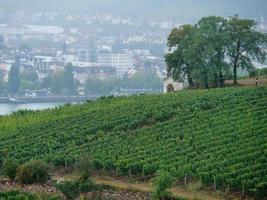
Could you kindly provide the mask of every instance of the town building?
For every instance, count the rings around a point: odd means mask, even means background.
[[[99,64],[103,66],[110,66],[114,68],[116,68],[118,77],[121,77],[130,70],[134,68],[133,54],[127,54],[117,53],[119,54],[111,53],[100,53],[98,57],[98,64]]]

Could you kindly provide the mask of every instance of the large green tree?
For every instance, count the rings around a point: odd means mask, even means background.
[[[257,31],[256,28],[257,23],[253,20],[245,19],[241,19],[237,16],[228,19],[227,27],[227,31],[230,37],[230,42],[228,46],[228,55],[230,60],[230,64],[233,69],[233,74],[234,84],[237,84],[237,69],[240,68],[250,71],[254,70],[254,66],[252,61],[255,60],[261,63],[265,62],[266,57],[266,53],[263,48],[267,46],[267,35]]]
[[[222,17],[210,16],[212,17],[206,17],[201,19],[198,23],[198,31],[201,38],[203,38],[204,43],[202,43],[203,48],[205,47],[210,50],[203,57],[207,63],[209,68],[209,72],[206,76],[210,76],[210,81],[212,81],[217,88],[218,84],[220,87],[224,86],[224,79],[228,66],[225,60],[225,55],[229,41],[229,37],[226,30],[226,26],[227,20]]]
[[[0,36],[0,49],[3,49],[5,46],[4,38],[1,34]]]
[[[165,57],[167,67],[168,75],[172,76],[176,80],[183,76],[188,80],[190,86],[194,86],[195,82],[200,83],[207,89],[211,83],[216,87],[224,85],[225,76],[228,75],[231,68],[233,69],[234,84],[237,84],[237,69],[240,68],[245,69],[248,71],[254,70],[253,61],[264,62],[266,58],[266,52],[263,50],[267,43],[267,39],[266,34],[261,33],[256,30],[256,22],[252,20],[240,19],[237,17],[233,17],[228,19],[220,17],[211,16],[203,18],[195,25],[186,25],[173,29],[168,39],[168,44],[170,52]]]
[[[194,83],[192,77],[192,72],[195,65],[194,60],[189,58],[193,56],[190,51],[188,51],[193,44],[192,42],[192,38],[193,38],[196,31],[195,27],[191,25],[184,25],[178,28],[174,28],[168,38],[168,45],[170,52],[165,57],[165,58],[167,65],[167,69],[168,75],[172,76],[175,80],[176,80],[180,79],[182,75],[183,76],[187,78],[190,86],[194,86]]]
[[[71,63],[68,63],[65,68],[63,75],[63,84],[62,84],[64,89],[65,89],[67,94],[73,94],[75,89],[75,82],[74,77],[73,68]]]
[[[8,75],[8,90],[11,95],[12,95],[18,92],[20,85],[20,60],[17,56],[16,59],[15,64],[12,65]]]

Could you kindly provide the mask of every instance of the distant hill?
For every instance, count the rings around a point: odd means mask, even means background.
[[[5,117],[0,117],[0,152],[9,152],[9,156],[21,163],[31,159],[42,159],[56,167],[65,167],[72,166],[79,157],[86,154],[92,156],[94,168],[110,172],[114,172],[118,175],[136,175],[151,176],[159,169],[175,171],[178,180],[184,180],[184,176],[190,180],[194,179],[201,180],[204,185],[212,185],[216,183],[216,188],[222,190],[228,187],[235,190],[243,191],[252,194],[266,190],[267,175],[267,88],[262,86],[257,88],[233,88],[187,91],[163,95],[144,95],[129,97],[109,97],[100,99],[94,102],[89,102],[83,105],[66,106],[51,110],[35,112],[21,111],[13,115]]]
[[[115,14],[115,15],[130,16],[134,18],[153,19],[173,19],[185,22],[195,21],[204,16],[210,15],[231,16],[235,14],[239,14],[243,17],[249,17],[247,18],[256,17],[267,16],[266,12],[267,4],[267,0],[192,0],[77,0],[35,0],[1,0],[0,4],[0,8],[9,12],[19,9],[24,9],[30,12],[45,11],[58,11],[67,13],[88,12],[94,13],[107,12]]]

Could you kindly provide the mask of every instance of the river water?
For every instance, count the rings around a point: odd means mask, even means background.
[[[10,104],[0,103],[0,115],[4,115],[11,114],[13,112],[24,109],[33,110],[41,110],[49,108],[53,108],[57,106],[65,104],[65,103],[54,102],[51,102],[47,103],[35,103],[17,104]]]

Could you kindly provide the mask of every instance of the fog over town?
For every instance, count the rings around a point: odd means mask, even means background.
[[[267,200],[267,0],[0,0],[0,200],[224,200]]]
[[[201,17],[213,15],[228,17],[237,14],[241,17],[257,20],[258,24],[258,29],[263,32],[267,32],[267,16],[266,12],[267,4],[266,0],[224,0],[220,1],[204,0],[195,1],[191,0],[102,0],[98,1],[92,0],[67,1],[59,0],[1,0],[0,5],[0,95],[4,97],[10,96],[7,84],[11,66],[17,63],[20,67],[20,76],[19,85],[12,96],[27,97],[68,96],[128,95],[138,93],[158,93],[163,92],[163,80],[167,75],[164,55],[168,52],[167,43],[167,38],[172,28],[181,26],[183,24],[192,24],[198,21]]]

